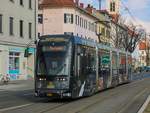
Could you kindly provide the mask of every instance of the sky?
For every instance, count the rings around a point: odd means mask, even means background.
[[[147,32],[150,33],[150,0],[121,0],[121,12],[120,10],[121,15],[127,19],[129,21],[134,23],[134,24],[139,26],[139,25],[143,27],[145,29],[146,29]],[[98,1],[100,0],[80,0],[80,2],[82,2],[86,4],[90,3],[91,4],[96,8],[98,8],[99,4],[98,6]],[[106,9],[106,0],[101,0],[102,2],[102,9]],[[127,7],[130,11],[134,18],[134,19],[131,17],[125,7]]]

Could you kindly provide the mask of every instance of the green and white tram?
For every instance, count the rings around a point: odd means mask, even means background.
[[[72,98],[76,98],[84,96],[89,96],[99,91],[110,87],[114,87],[120,84],[122,84],[130,81],[131,71],[131,55],[118,49],[114,49],[105,45],[102,45],[91,40],[82,38],[76,36],[64,35],[44,35],[46,36],[41,36],[37,46],[36,70],[35,75],[35,94],[41,97],[62,98],[67,97]]]

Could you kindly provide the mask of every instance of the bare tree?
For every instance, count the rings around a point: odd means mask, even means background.
[[[117,48],[122,48],[131,53],[133,53],[139,42],[143,37],[145,32],[143,29],[139,28],[131,23],[129,24],[131,25],[127,25],[126,26],[125,21],[127,21],[120,16],[119,15],[117,19],[114,20],[116,21],[112,21],[111,30],[112,34],[111,35],[111,39],[114,47]]]
[[[125,20],[121,18],[122,17],[118,15],[118,17],[112,20],[111,27],[111,37],[110,37],[112,41],[112,45],[116,48],[123,48],[124,47],[123,44],[123,40],[126,35],[127,35],[127,31],[126,27],[124,23],[125,23]]]
[[[145,33],[144,29],[138,28],[139,27],[132,25],[134,24],[129,24],[131,25],[126,27],[128,32],[126,33],[128,34],[124,34],[123,45],[126,51],[131,52],[129,53],[133,53],[139,43],[141,39],[143,39]]]

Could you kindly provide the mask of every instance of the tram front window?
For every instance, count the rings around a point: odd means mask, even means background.
[[[71,44],[69,43],[53,43],[50,45],[44,45],[44,44],[40,46],[39,45],[38,52],[38,56],[37,61],[38,59],[37,70],[37,75],[42,76],[56,76],[65,75],[69,75],[70,66],[71,50]]]

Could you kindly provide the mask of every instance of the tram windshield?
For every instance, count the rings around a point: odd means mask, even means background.
[[[42,76],[40,75],[45,76],[43,75],[48,76],[54,76],[65,75],[69,75],[71,55],[71,43],[69,41],[67,41],[62,42],[53,42],[43,43],[39,43],[38,49],[36,50],[38,50],[37,59],[37,75]]]

